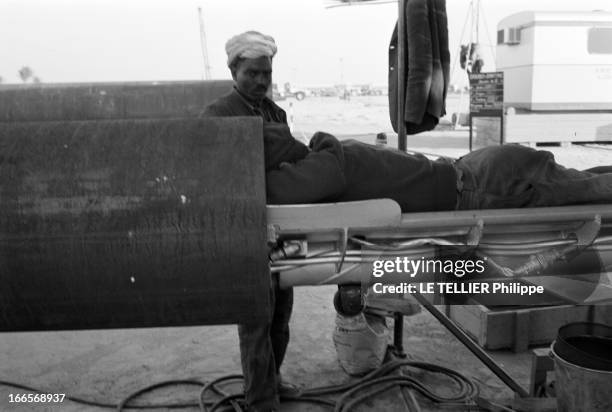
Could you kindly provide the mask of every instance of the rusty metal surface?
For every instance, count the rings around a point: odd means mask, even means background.
[[[197,120],[135,120],[80,122],[44,122],[0,124],[0,331],[195,325],[233,323],[260,317],[266,311],[268,279],[265,221],[265,193],[261,120],[236,118]]]
[[[146,118],[192,117],[199,115],[203,108],[214,100],[230,91],[233,84],[232,80],[214,80],[212,81],[100,83],[81,83],[22,85],[0,85],[0,122],[49,121]]]

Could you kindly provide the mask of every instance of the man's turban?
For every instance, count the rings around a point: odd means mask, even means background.
[[[271,58],[277,53],[277,47],[273,38],[271,37],[255,31],[248,31],[235,36],[228,40],[225,47],[228,58],[227,65],[231,66],[232,62],[237,58],[257,58],[265,56]]]

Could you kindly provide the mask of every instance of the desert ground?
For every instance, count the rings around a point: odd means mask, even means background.
[[[141,388],[161,381],[192,378],[207,381],[229,374],[240,373],[240,367],[236,326],[223,326],[99,331],[76,331],[21,333],[3,333],[0,337],[0,380],[28,385],[50,393],[63,393],[67,395],[115,405],[127,395]],[[350,379],[338,365],[332,338],[335,314],[332,302],[335,286],[296,288],[294,309],[291,323],[292,336],[283,370],[285,379],[306,388],[344,382]],[[395,146],[397,139],[389,124],[387,96],[366,96],[342,100],[336,97],[318,98],[309,97],[301,101],[291,99],[279,102],[292,118],[294,136],[306,140],[317,130],[327,131],[341,138],[354,138],[373,143],[377,132],[387,132],[390,146]],[[484,397],[501,401],[512,397],[512,392],[425,310],[404,319],[404,345],[409,359],[440,364],[460,371],[476,381]],[[450,130],[446,116],[440,129],[408,137],[408,149],[427,153],[456,157],[468,152],[468,130]],[[612,163],[612,145],[584,146],[571,145],[564,147],[547,147],[563,165],[580,169]],[[0,385],[0,411],[100,411],[108,409],[84,405],[66,400],[60,404],[18,404],[9,402],[9,394],[28,393],[21,389]],[[523,386],[527,386],[530,374],[530,352],[495,351],[490,354]],[[187,386],[175,386],[158,391],[143,398],[142,402],[194,402],[200,389]],[[327,410],[316,406],[285,404],[282,411],[310,411]],[[374,403],[357,410],[404,410]],[[450,115],[461,104],[456,96],[448,101]],[[423,410],[438,410],[434,405],[423,401]],[[194,407],[185,410],[195,411]]]
[[[388,96],[354,96],[347,100],[343,100],[336,97],[309,97],[301,101],[290,98],[277,103],[287,111],[289,117],[293,119],[293,133],[295,137],[307,142],[315,131],[323,131],[333,134],[340,139],[354,138],[367,143],[375,143],[376,134],[382,132],[388,134],[388,147],[397,147],[397,135],[393,130],[389,119]],[[468,127],[451,128],[452,113],[466,113],[469,109],[469,97],[456,94],[449,94],[446,103],[447,114],[441,120],[437,128],[431,131],[407,136],[407,149],[423,153],[457,158],[469,152],[469,131]],[[571,144],[563,146],[546,146],[537,148],[551,151],[559,163],[567,167],[579,169],[612,164],[612,144],[584,145]],[[534,142],[538,142],[536,134]]]

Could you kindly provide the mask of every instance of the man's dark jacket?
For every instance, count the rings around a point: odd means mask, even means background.
[[[267,97],[257,109],[234,89],[230,94],[219,99],[206,108],[202,116],[264,116],[264,140],[267,201],[272,204],[287,204],[348,201],[381,198],[389,198],[398,202],[403,212],[450,210],[455,209],[456,197],[456,174],[452,165],[444,161],[431,161],[421,154],[415,155],[369,145],[353,140],[339,141],[332,135],[320,131],[314,134],[308,147],[293,138],[287,125],[285,112]]]

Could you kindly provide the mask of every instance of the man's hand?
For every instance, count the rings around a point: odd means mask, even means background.
[[[308,147],[293,138],[287,125],[282,123],[266,122],[263,126],[264,138],[266,171],[277,169],[281,163],[286,162],[292,163],[302,159],[308,155],[309,151]]]
[[[321,152],[326,151],[332,153],[338,160],[342,168],[344,167],[344,154],[341,143],[339,141],[336,137],[330,134],[323,132],[316,132],[311,139],[309,146],[314,152]]]
[[[309,146],[312,150],[318,151],[333,147],[340,147],[340,144],[336,137],[328,133],[324,132],[318,131],[312,137],[310,141]]]

